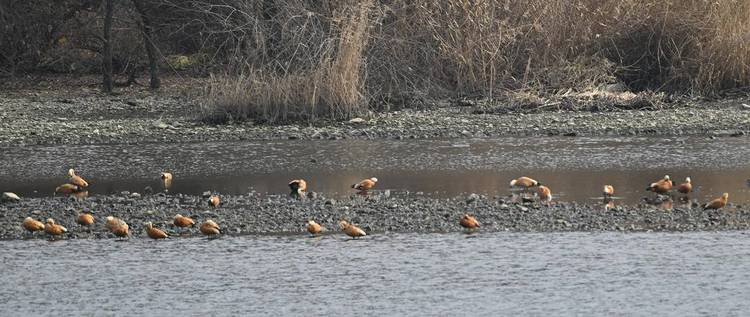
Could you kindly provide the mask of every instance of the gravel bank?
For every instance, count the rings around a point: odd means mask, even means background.
[[[555,203],[551,206],[544,206],[537,203],[514,203],[505,200],[474,195],[451,199],[438,199],[422,197],[395,197],[382,193],[366,197],[355,195],[350,198],[338,201],[321,197],[300,201],[284,196],[262,196],[255,194],[223,196],[223,205],[218,208],[208,207],[205,197],[199,196],[155,194],[142,196],[128,193],[114,195],[94,196],[83,200],[61,197],[31,198],[15,203],[0,204],[0,239],[18,239],[31,237],[20,228],[21,221],[28,216],[40,219],[52,218],[69,229],[69,234],[63,238],[113,238],[104,228],[104,218],[109,215],[120,217],[130,224],[135,238],[145,238],[143,223],[150,220],[158,227],[163,228],[173,235],[178,235],[171,223],[172,217],[178,213],[193,217],[198,222],[210,218],[216,220],[229,235],[254,234],[304,234],[304,224],[307,219],[315,219],[335,233],[339,231],[336,224],[341,219],[348,219],[358,224],[369,233],[376,234],[387,232],[449,232],[462,230],[457,222],[465,212],[473,213],[483,225],[481,231],[545,232],[556,231],[651,231],[745,230],[750,228],[750,210],[747,206],[731,205],[720,211],[704,211],[695,204],[691,206],[675,206],[673,210],[666,211],[650,205],[624,206],[605,211],[601,206],[570,203]],[[98,219],[91,230],[76,225],[75,218],[80,210],[93,212]],[[197,235],[197,228],[192,228],[186,235]],[[36,233],[34,238],[46,238],[43,233]]]
[[[496,111],[492,113],[478,113],[479,105],[450,101],[426,103],[418,109],[374,113],[360,122],[320,122],[313,125],[304,124],[284,125],[256,125],[251,122],[223,125],[208,125],[196,121],[199,101],[194,93],[178,93],[167,84],[161,92],[152,93],[142,88],[124,89],[117,95],[105,95],[90,87],[59,89],[55,85],[25,90],[18,89],[0,92],[0,146],[44,144],[78,144],[217,141],[276,139],[351,139],[468,138],[519,135],[544,136],[551,135],[588,136],[611,135],[691,135],[740,136],[750,134],[750,110],[742,105],[746,98],[727,99],[719,101],[676,101],[666,110],[614,110],[601,112],[560,110],[532,112],[524,111]]]

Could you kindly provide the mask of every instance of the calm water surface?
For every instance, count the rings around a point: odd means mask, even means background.
[[[155,242],[142,239],[120,242],[110,240],[64,241],[0,241],[2,270],[0,289],[0,316],[59,315],[184,315],[189,316],[226,315],[304,316],[319,315],[387,316],[528,315],[532,316],[617,315],[696,316],[706,315],[743,316],[750,310],[750,245],[746,232],[698,233],[561,233],[557,234],[481,233],[472,235],[458,234],[382,234],[359,240],[344,240],[340,234],[314,238],[300,236],[246,236],[207,240],[200,238],[179,239]]]
[[[208,190],[228,194],[242,194],[252,191],[263,193],[286,193],[289,179],[306,178],[311,190],[330,196],[344,197],[353,193],[349,185],[367,177],[379,177],[378,190],[388,190],[397,195],[421,194],[439,197],[453,197],[470,193],[479,193],[495,196],[507,196],[509,180],[524,175],[534,177],[549,186],[557,200],[587,202],[600,195],[603,184],[613,184],[621,203],[632,204],[640,201],[648,184],[668,174],[678,183],[690,175],[697,191],[691,196],[703,202],[728,192],[733,202],[750,202],[750,159],[750,143],[747,138],[657,137],[576,137],[510,137],[493,139],[459,140],[402,140],[279,141],[120,145],[47,146],[0,149],[0,161],[5,163],[0,172],[0,191],[12,191],[25,196],[50,196],[56,186],[67,181],[67,168],[74,167],[91,182],[90,195],[126,191],[142,191],[147,185],[160,191],[159,172],[169,170],[176,176],[171,193],[199,194]]]

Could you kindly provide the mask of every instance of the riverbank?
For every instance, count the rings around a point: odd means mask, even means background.
[[[747,135],[750,131],[750,108],[743,105],[747,99],[745,95],[716,100],[680,99],[670,101],[658,96],[663,105],[626,110],[633,105],[596,97],[584,105],[569,104],[571,98],[559,97],[564,103],[542,99],[520,102],[516,99],[502,99],[490,102],[479,100],[447,100],[435,101],[416,99],[399,106],[398,111],[376,111],[355,120],[339,122],[321,121],[313,124],[267,125],[249,121],[216,125],[198,121],[199,97],[202,83],[200,79],[165,79],[162,90],[154,93],[141,86],[122,88],[114,96],[98,92],[98,78],[44,77],[32,84],[4,87],[0,95],[0,146],[71,144],[130,144],[134,143],[293,139],[398,139],[477,138],[507,136],[547,136],[551,135],[582,136],[705,135],[718,137]]]
[[[199,235],[197,228],[192,228],[183,233],[171,224],[175,213],[193,217],[198,223],[210,218],[219,223],[226,235],[265,234],[305,234],[305,221],[314,219],[329,229],[329,233],[339,234],[338,220],[347,219],[359,225],[370,234],[381,234],[389,232],[450,232],[461,231],[458,221],[464,213],[474,214],[482,224],[480,231],[546,232],[569,231],[691,231],[746,230],[750,228],[750,210],[744,205],[730,205],[719,211],[703,211],[697,202],[675,203],[670,211],[654,205],[618,206],[608,210],[600,205],[555,202],[549,206],[533,202],[512,202],[509,197],[495,198],[477,195],[447,199],[438,199],[418,196],[394,197],[385,192],[375,193],[369,196],[354,195],[346,199],[336,200],[319,196],[312,199],[297,200],[286,196],[252,194],[242,195],[222,195],[222,205],[217,208],[209,207],[205,195],[144,195],[125,192],[119,194],[94,196],[81,200],[65,197],[27,198],[15,203],[0,204],[0,239],[47,238],[43,233],[29,235],[19,226],[26,216],[41,220],[52,218],[70,230],[65,239],[113,238],[104,228],[104,218],[110,215],[122,218],[130,224],[134,238],[145,238],[144,223],[150,220],[157,227],[165,229],[173,236],[186,236]],[[82,211],[95,213],[96,221],[94,227],[81,227],[75,223],[76,215]]]

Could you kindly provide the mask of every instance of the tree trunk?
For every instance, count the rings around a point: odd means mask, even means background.
[[[113,0],[106,0],[104,27],[104,45],[103,68],[103,90],[109,93],[113,91],[112,64],[112,51],[111,34],[113,14]]]
[[[153,27],[150,18],[142,0],[133,0],[136,9],[140,15],[142,20],[142,34],[149,62],[150,82],[150,87],[157,90],[160,86],[159,72],[158,67],[156,47],[153,41]]]

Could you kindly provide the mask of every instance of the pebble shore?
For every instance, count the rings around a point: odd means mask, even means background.
[[[454,232],[463,230],[457,223],[464,213],[474,214],[482,224],[480,231],[545,232],[576,231],[681,231],[747,230],[750,226],[750,207],[742,205],[730,205],[720,210],[703,210],[697,203],[675,204],[672,210],[664,210],[652,205],[620,206],[607,210],[598,205],[556,202],[548,206],[535,202],[513,202],[506,198],[492,198],[476,194],[448,199],[438,199],[418,196],[408,197],[392,197],[386,191],[367,196],[353,195],[347,199],[336,200],[319,196],[301,200],[283,195],[222,195],[222,205],[217,208],[208,206],[206,197],[199,195],[181,195],[123,193],[111,195],[99,195],[81,199],[66,197],[25,198],[18,202],[0,203],[0,240],[48,238],[43,232],[32,234],[25,232],[20,226],[23,219],[28,216],[41,220],[52,218],[70,230],[62,239],[115,238],[104,228],[104,218],[110,215],[121,218],[130,224],[133,238],[145,238],[144,223],[150,221],[157,227],[164,229],[173,237],[199,235],[197,227],[182,231],[172,225],[173,215],[178,214],[193,217],[198,223],[211,218],[219,223],[225,235],[266,234],[306,234],[304,225],[308,219],[314,219],[328,229],[328,233],[340,233],[336,224],[343,218],[358,224],[370,235],[391,232]],[[82,211],[95,213],[96,223],[91,228],[75,224],[76,215]]]

